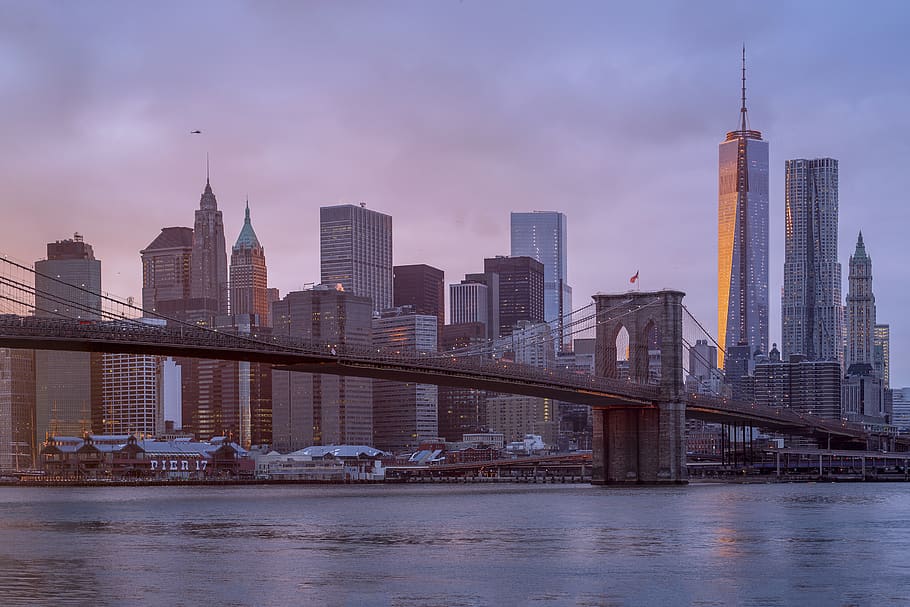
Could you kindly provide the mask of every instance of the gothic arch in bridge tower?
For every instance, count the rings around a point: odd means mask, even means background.
[[[614,295],[594,295],[597,324],[595,348],[596,374],[617,378],[621,376],[617,364],[617,337],[624,328],[628,333],[629,380],[638,383],[659,383],[661,396],[655,402],[639,406],[617,405],[606,402],[602,405],[593,405],[594,430],[593,451],[594,482],[599,484],[676,483],[685,482],[685,406],[682,401],[683,391],[682,292],[666,290],[655,292],[632,292]],[[659,349],[659,377],[649,378],[649,354]]]

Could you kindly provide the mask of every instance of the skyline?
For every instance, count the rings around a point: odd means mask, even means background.
[[[100,3],[84,8],[47,3],[0,8],[7,57],[0,83],[10,108],[0,120],[8,136],[0,194],[19,214],[1,252],[29,262],[43,257],[46,244],[81,232],[102,261],[105,292],[140,297],[140,251],[166,226],[190,226],[205,181],[205,152],[210,152],[212,185],[224,216],[226,241],[233,242],[243,224],[243,204],[248,194],[257,232],[268,254],[271,284],[285,294],[319,278],[319,206],[362,202],[395,220],[395,265],[425,263],[445,270],[447,285],[482,269],[483,258],[509,253],[509,213],[551,209],[567,214],[568,275],[577,308],[596,292],[624,291],[636,270],[645,289],[677,288],[687,292],[686,305],[709,326],[716,326],[716,147],[738,123],[740,46],[748,47],[749,117],[770,145],[770,341],[780,345],[780,296],[784,255],[784,161],[831,156],[841,162],[839,262],[846,264],[860,229],[874,260],[878,321],[892,325],[892,386],[910,385],[910,329],[899,314],[910,305],[901,232],[910,215],[901,199],[908,144],[900,140],[910,88],[899,79],[908,9],[897,3],[880,5],[874,13],[846,4],[815,19],[821,3],[802,3],[775,10],[711,3],[699,15],[677,2],[660,11],[618,6],[454,3],[346,7],[204,3],[167,11]]]

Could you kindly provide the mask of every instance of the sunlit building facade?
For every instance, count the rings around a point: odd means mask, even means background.
[[[768,143],[762,139],[761,132],[748,127],[745,99],[745,68],[743,68],[743,91],[740,129],[727,133],[726,139],[719,147],[718,265],[718,337],[725,350],[738,345],[747,345],[750,353],[768,351],[769,317],[768,269],[769,261],[769,166]],[[719,365],[724,367],[723,352],[719,352]]]

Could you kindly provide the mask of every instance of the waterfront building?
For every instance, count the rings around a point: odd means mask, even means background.
[[[743,51],[742,84],[742,98],[739,129],[727,133],[725,141],[719,145],[718,265],[718,337],[726,352],[742,343],[746,345],[749,353],[768,351],[768,320],[769,306],[768,283],[769,248],[769,176],[768,143],[762,139],[761,132],[750,128],[747,115],[745,79],[745,51]],[[723,352],[719,352],[719,365],[726,370]]]
[[[356,205],[347,204],[320,208],[320,257],[321,283],[333,286],[339,284],[348,292],[371,299],[374,312],[393,307],[392,216],[365,208],[365,204]]]
[[[890,388],[890,324],[875,324],[873,341],[874,355],[873,359],[874,361],[873,368],[882,376],[886,390]]]
[[[544,322],[544,265],[533,258],[524,256],[518,257],[499,256],[484,259],[484,274],[498,274],[498,287],[499,337],[509,337],[521,321],[526,321],[536,324]]]
[[[876,312],[872,281],[872,261],[865,248],[861,231],[858,238],[854,254],[850,257],[848,286],[848,292],[846,300],[846,349],[845,364],[849,374],[853,364],[874,364],[874,329],[876,322]]]
[[[79,434],[85,431],[103,428],[101,385],[102,367],[101,354],[91,353],[37,350],[35,354],[35,443],[40,444],[49,433]],[[95,258],[92,246],[77,233],[74,238],[47,244],[47,259],[35,261],[35,313],[36,317],[55,318],[64,317],[91,321],[101,319],[101,261]]]
[[[411,306],[416,314],[434,316],[437,320],[437,336],[441,336],[445,320],[445,283],[443,270],[424,264],[393,266],[393,293],[394,307]]]
[[[786,160],[785,258],[782,297],[782,356],[785,361],[793,354],[800,354],[808,360],[837,360],[843,365],[843,310],[841,290],[841,266],[838,260],[838,161],[830,158]]]
[[[0,470],[25,470],[34,467],[36,453],[35,416],[35,352],[31,350],[0,348]]]
[[[373,439],[372,404],[372,380],[364,378],[302,373],[274,370],[272,376],[272,429],[274,449],[285,453],[311,445],[348,444],[370,444]],[[273,304],[272,315],[275,335],[324,344],[328,353],[333,349],[372,347],[372,302],[370,298],[356,295],[333,285],[319,285],[307,291],[292,292]]]
[[[380,449],[392,452],[416,451],[421,442],[439,436],[437,412],[438,393],[435,385],[379,380],[373,380],[373,444]],[[437,351],[437,316],[417,314],[412,306],[384,310],[379,318],[374,318],[372,322],[372,341],[374,347],[396,354],[432,353]]]
[[[95,479],[128,480],[150,479],[159,480],[194,480],[252,478],[255,465],[243,448],[225,437],[215,437],[211,441],[203,442],[182,439],[165,441],[141,438],[134,434],[94,434],[86,432],[81,436],[52,435],[45,440],[39,457],[40,466],[51,480],[91,480]]]
[[[572,310],[572,290],[567,281],[567,235],[565,214],[554,211],[535,211],[531,212],[512,212],[510,216],[511,238],[511,257],[530,257],[542,263],[544,267],[544,322],[555,322],[559,337],[560,350],[571,348],[571,335],[565,335],[564,325],[571,319],[565,318]]]

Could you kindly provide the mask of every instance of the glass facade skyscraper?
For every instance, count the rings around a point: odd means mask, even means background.
[[[321,283],[332,285],[341,284],[345,291],[357,295],[371,298],[374,312],[393,307],[392,216],[368,209],[363,205],[347,205],[320,207],[320,253]]]
[[[572,310],[572,290],[567,281],[567,240],[566,217],[563,213],[554,211],[536,211],[532,212],[513,212],[510,217],[511,233],[511,257],[523,256],[532,258],[542,263],[544,267],[544,320],[549,322],[561,319]],[[571,337],[562,336],[563,346],[571,346]]]
[[[841,291],[841,265],[838,261],[838,162],[831,158],[809,159],[795,159],[786,161],[785,257],[782,302],[782,354],[785,361],[792,355],[801,353],[808,361],[834,360],[843,363],[843,309]]]
[[[725,141],[719,145],[718,265],[718,338],[725,350],[742,345],[748,346],[750,354],[768,351],[769,315],[768,273],[769,257],[769,177],[768,144],[758,131],[748,128],[745,91],[745,63],[743,63],[743,84],[740,129],[727,133]],[[723,367],[723,353],[719,352],[719,364]]]

